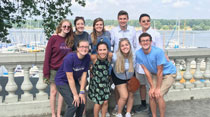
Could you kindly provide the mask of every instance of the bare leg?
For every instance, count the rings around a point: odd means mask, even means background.
[[[99,117],[99,112],[101,108],[101,105],[99,104],[95,104],[94,107],[94,117]]]
[[[153,117],[156,117],[156,107],[157,109],[156,104],[157,106],[155,98],[151,98],[150,96],[150,106],[152,114]]]
[[[52,117],[56,117],[55,110],[55,109],[56,95],[57,91],[55,83],[51,83],[50,86],[50,104],[52,115]]]
[[[121,85],[117,85],[116,87],[119,93],[119,97],[120,97],[118,101],[118,115],[120,113],[121,115],[124,105],[126,104],[128,97],[127,84],[119,84]]]
[[[132,109],[134,100],[134,93],[130,92],[128,92],[128,96],[127,107],[127,112],[129,112],[130,113]]]
[[[117,105],[118,99],[119,101],[119,93],[116,87],[115,88],[115,100]]]
[[[141,100],[146,100],[146,85],[140,85],[140,94]]]
[[[102,117],[106,117],[106,113],[108,109],[108,100],[104,101],[104,103],[102,105]]]
[[[160,113],[160,117],[165,117],[165,107],[166,109],[165,101],[162,95],[161,97],[157,99],[158,104]]]

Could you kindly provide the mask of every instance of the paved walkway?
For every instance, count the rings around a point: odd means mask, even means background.
[[[193,100],[181,101],[167,102],[166,112],[166,116],[164,117],[210,117],[210,99],[203,99],[201,100]],[[132,117],[149,117],[146,111],[141,113],[137,113]],[[86,117],[93,117],[93,112],[88,112]],[[45,117],[50,117],[50,115],[46,116],[42,116]],[[113,117],[115,116],[110,116]]]
[[[203,99],[201,100],[193,100],[179,101],[169,102],[165,103],[167,104],[166,111],[166,116],[164,117],[210,117],[210,99]],[[136,113],[133,117],[149,117],[147,113],[148,112],[144,112],[140,113]],[[92,116],[94,115],[90,114],[86,117],[94,117]],[[113,117],[115,116],[110,116]]]

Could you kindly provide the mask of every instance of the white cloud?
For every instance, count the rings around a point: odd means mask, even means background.
[[[163,4],[168,3],[172,3],[172,0],[161,0],[161,1]]]
[[[181,7],[185,7],[189,5],[190,4],[189,1],[179,0],[177,0],[174,4],[173,2],[173,7],[177,8]]]
[[[210,0],[204,0],[200,1],[194,0],[86,0],[86,6],[84,7],[81,6],[76,3],[72,0],[73,4],[71,9],[74,14],[73,16],[70,16],[70,18],[74,18],[76,16],[84,16],[86,20],[87,19],[94,19],[98,17],[100,17],[106,19],[115,19],[117,18],[117,14],[120,10],[124,10],[128,12],[129,14],[129,18],[132,19],[138,19],[139,15],[142,13],[147,13],[151,15],[151,17],[155,19],[155,18],[172,19],[176,17],[176,13],[179,17],[186,18],[197,18],[193,15],[198,14],[202,14],[201,18],[209,18],[209,8]],[[208,14],[203,12],[203,11],[208,12]]]

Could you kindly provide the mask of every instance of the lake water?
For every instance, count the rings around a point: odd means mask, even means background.
[[[179,34],[178,34],[178,31],[158,31],[161,35],[164,40],[165,45],[167,45],[169,39],[170,40],[174,40],[178,41],[178,35],[179,35],[179,40],[180,44],[178,45],[182,46],[184,44],[185,47],[205,47],[210,48],[210,31],[179,31]],[[44,35],[44,30],[40,29],[10,29],[9,32],[8,38],[14,43],[31,44],[29,43],[35,42],[43,45],[47,43],[45,33]],[[88,31],[86,32],[90,32],[92,31]]]

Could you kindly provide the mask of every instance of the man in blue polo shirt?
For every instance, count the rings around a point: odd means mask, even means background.
[[[157,47],[153,46],[152,45],[152,38],[150,34],[146,33],[142,33],[139,37],[139,44],[140,44],[142,48],[136,51],[136,61],[139,65],[140,64],[144,71],[147,78],[148,82],[150,86],[149,94],[150,100],[150,105],[153,117],[156,117],[156,111],[157,105],[159,106],[160,116],[160,117],[164,117],[165,115],[165,102],[163,96],[167,93],[169,89],[172,85],[174,81],[174,79],[176,75],[176,68],[173,64],[173,63],[167,60],[166,58],[163,50]]]

